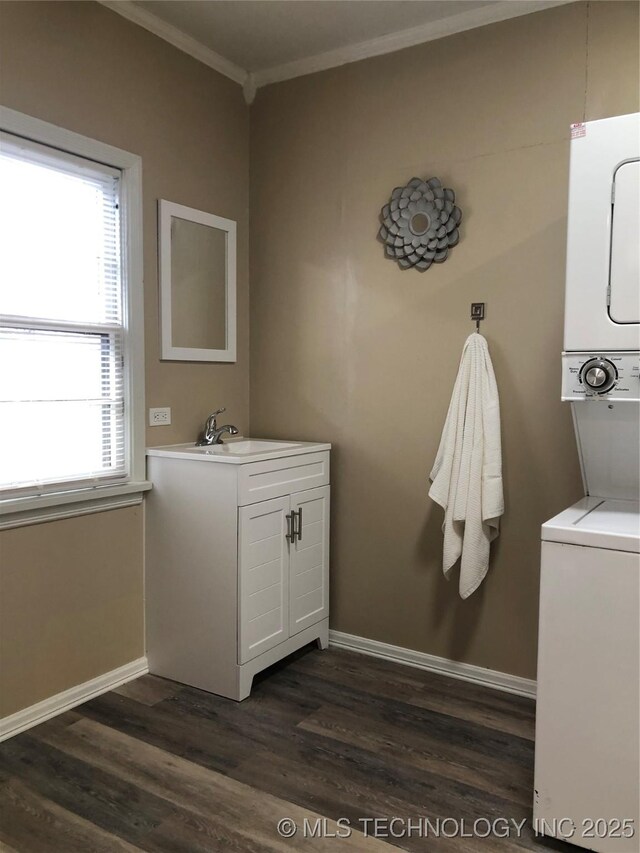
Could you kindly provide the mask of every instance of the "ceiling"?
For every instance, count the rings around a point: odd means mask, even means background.
[[[569,0],[104,0],[103,4],[153,32],[243,85],[249,101],[259,86],[391,51],[490,23],[547,8]]]
[[[454,14],[489,5],[493,0],[337,0],[305,0],[301,2],[286,0],[219,0],[210,3],[198,0],[145,0],[136,4],[183,31],[251,73],[260,71],[416,26],[437,21]]]

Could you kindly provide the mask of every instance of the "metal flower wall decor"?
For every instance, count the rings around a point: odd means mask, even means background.
[[[438,178],[433,177],[427,180],[413,178],[406,186],[394,188],[389,203],[382,208],[379,236],[384,243],[386,256],[396,260],[402,269],[414,268],[424,272],[434,263],[442,263],[447,259],[450,249],[459,242],[458,227],[462,217],[461,209],[455,205],[455,192],[449,188],[444,188]]]

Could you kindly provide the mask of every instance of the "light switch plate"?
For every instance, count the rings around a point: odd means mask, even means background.
[[[162,407],[158,408],[149,408],[149,426],[171,425],[171,411],[170,407]]]

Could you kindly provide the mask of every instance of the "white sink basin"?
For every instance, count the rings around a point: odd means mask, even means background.
[[[262,454],[266,452],[277,451],[296,447],[298,443],[253,439],[230,441],[226,443],[216,445],[196,447],[193,449],[197,452],[207,454],[221,454],[244,455]]]
[[[303,453],[317,452],[330,449],[330,444],[309,442],[300,442],[254,439],[235,439],[217,445],[205,446],[196,446],[192,443],[151,448],[147,448],[147,456],[167,456],[177,458],[185,458],[210,462],[221,462],[238,464],[264,460],[272,458],[291,456]]]

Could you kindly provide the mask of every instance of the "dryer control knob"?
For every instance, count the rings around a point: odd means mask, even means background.
[[[617,379],[617,372],[615,366],[608,359],[600,358],[591,358],[583,366],[580,375],[580,379],[589,391],[596,394],[603,394],[608,392],[614,385]]]
[[[592,367],[586,372],[585,379],[586,384],[593,388],[599,388],[604,385],[607,379],[607,373],[600,367]]]

